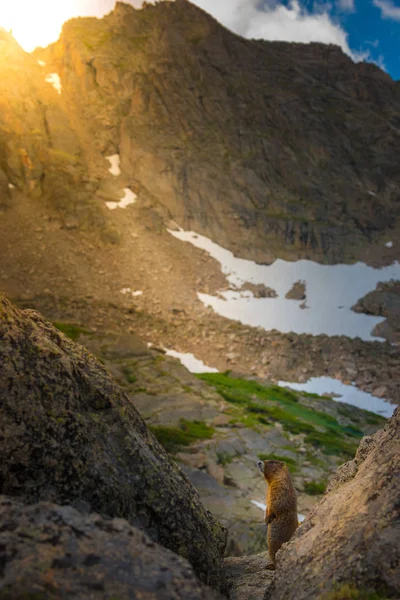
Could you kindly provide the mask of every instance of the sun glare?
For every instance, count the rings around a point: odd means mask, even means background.
[[[31,52],[38,46],[46,46],[58,39],[63,23],[68,19],[79,16],[92,16],[101,17],[112,10],[115,4],[115,0],[70,0],[66,2],[60,2],[53,0],[35,0],[1,0],[0,7],[0,26],[7,30],[11,29],[14,37],[26,52]]]

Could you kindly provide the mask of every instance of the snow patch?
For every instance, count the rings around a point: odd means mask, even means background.
[[[180,353],[173,350],[164,348],[166,355],[179,359],[182,365],[186,367],[191,373],[219,373],[218,369],[213,368],[206,365],[199,359],[196,358],[193,354],[187,353]]]
[[[43,61],[41,60],[39,60],[37,61],[40,66],[43,67],[47,64]]]
[[[263,503],[253,500],[250,502],[255,505],[257,507],[264,511],[266,511],[267,505]]]
[[[291,383],[280,381],[277,384],[282,387],[287,387],[296,391],[303,391],[317,394],[321,396],[328,394],[335,394],[331,400],[342,402],[380,415],[387,418],[391,417],[396,407],[384,399],[376,397],[355,387],[354,381],[351,385],[347,385],[336,379],[328,377],[311,378],[307,383]]]
[[[120,157],[119,153],[114,155],[108,156],[106,158],[110,163],[110,168],[108,169],[110,173],[114,176],[118,176],[121,174],[120,165]]]
[[[252,261],[235,257],[232,252],[221,247],[207,238],[192,231],[176,230],[167,229],[177,239],[204,250],[218,261],[232,289],[219,292],[217,296],[198,293],[199,299],[207,306],[212,307],[217,314],[249,326],[260,327],[268,331],[275,330],[284,333],[289,333],[336,336],[341,334],[351,338],[359,337],[367,341],[387,341],[372,335],[373,330],[384,318],[354,312],[350,309],[361,298],[376,288],[377,283],[400,278],[400,266],[398,262],[380,269],[375,269],[361,262],[351,265],[324,265],[308,260],[289,262],[279,259],[270,265],[261,265]],[[237,290],[246,282],[264,285],[275,290],[278,294],[276,298],[256,298]],[[304,280],[306,284],[306,305],[308,310],[303,310],[302,301],[285,298],[286,294],[298,280]]]
[[[256,500],[251,500],[251,503],[257,507],[265,512],[267,508],[267,505],[261,502],[255,501]],[[299,522],[303,522],[305,520],[305,516],[299,513],[298,514],[298,520]]]
[[[133,192],[128,188],[124,188],[124,192],[125,194],[123,198],[118,202],[107,202],[105,203],[107,207],[111,210],[116,210],[114,209],[120,208],[124,209],[128,206],[135,203],[137,198],[136,194]]]
[[[392,248],[393,246],[393,242],[391,241],[388,242],[384,245],[388,248]]]
[[[133,297],[137,297],[143,295],[144,292],[139,290],[135,291],[132,291],[131,288],[123,288],[121,291],[122,294],[126,295],[130,295]]]
[[[57,73],[51,73],[47,75],[45,80],[53,86],[60,95],[61,95],[62,91],[62,87],[60,77]]]

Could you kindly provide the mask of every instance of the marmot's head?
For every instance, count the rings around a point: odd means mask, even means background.
[[[259,470],[264,476],[267,481],[271,481],[277,475],[287,468],[285,461],[273,460],[266,460],[264,461],[259,461],[257,464]]]

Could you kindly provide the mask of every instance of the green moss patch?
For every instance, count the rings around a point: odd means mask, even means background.
[[[90,334],[91,332],[78,325],[74,324],[65,323],[59,322],[54,322],[53,325],[60,331],[74,341],[78,339],[81,334],[86,335]]]
[[[149,428],[153,433],[160,443],[168,452],[173,453],[179,451],[182,447],[190,445],[196,441],[202,439],[208,439],[212,438],[215,432],[214,428],[209,426],[203,422],[197,421],[188,421],[182,418],[180,421],[179,427],[157,426],[149,426]]]
[[[351,584],[347,583],[337,587],[332,591],[325,594],[321,596],[321,600],[384,600],[388,598],[388,594],[372,590],[360,589]]]
[[[133,369],[131,366],[124,366],[122,369],[122,371],[124,375],[127,382],[132,384],[136,382],[137,380],[137,378]]]
[[[224,466],[231,463],[233,459],[234,459],[236,455],[234,455],[224,452],[218,452],[217,455],[217,464]]]
[[[324,482],[310,481],[312,482],[306,482],[304,485],[304,490],[307,494],[312,495],[319,495],[324,493],[326,489],[326,483]]]

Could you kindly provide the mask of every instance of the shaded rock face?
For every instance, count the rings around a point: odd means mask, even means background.
[[[305,523],[299,529],[292,540],[278,553],[278,570],[272,587],[267,597],[276,600],[301,600],[311,598],[322,598],[331,591],[337,591],[337,598],[361,597],[369,592],[375,592],[381,598],[398,598],[400,594],[400,518],[399,508],[400,486],[400,409],[398,408],[385,427],[374,435],[363,439],[354,460],[343,465],[338,471],[330,486],[330,491],[315,507]]]
[[[0,595],[3,600],[14,600],[18,598],[39,598],[43,600],[69,599],[74,600],[100,600],[114,598],[125,600],[144,597],[148,600],[216,600],[221,597],[218,593],[200,583],[188,562],[170,551],[156,544],[144,533],[121,519],[106,520],[95,514],[85,516],[69,506],[60,506],[44,502],[26,507],[10,498],[0,496]]]
[[[230,33],[199,8],[186,2],[163,2],[137,10],[121,2],[105,19],[75,19],[65,25],[59,42],[34,54],[60,75],[68,112],[93,173],[101,162],[99,154],[120,152],[122,172],[144,199],[165,216],[166,223],[172,218],[181,226],[201,232],[243,256],[266,262],[278,255],[286,258],[300,256],[335,262],[352,255],[359,245],[392,225],[400,213],[399,176],[396,159],[400,146],[400,86],[374,65],[355,64],[336,47],[319,44],[295,44],[248,41]]]
[[[152,539],[187,558],[202,581],[217,587],[223,587],[221,556],[225,548],[226,532],[203,507],[196,491],[149,431],[134,406],[94,357],[60,333],[34,311],[17,311],[6,299],[0,298],[0,451],[0,493],[16,496],[29,504],[43,499],[59,503],[69,503],[113,517],[122,517],[147,532]]]

